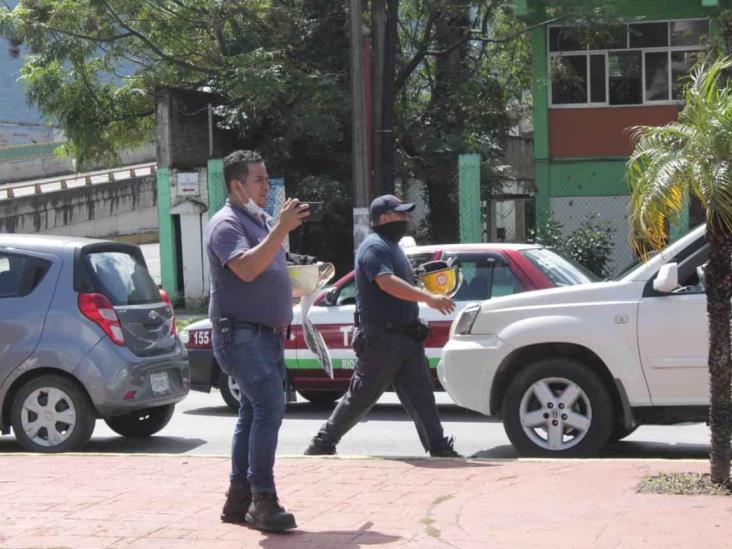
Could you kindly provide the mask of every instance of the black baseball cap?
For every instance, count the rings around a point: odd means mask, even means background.
[[[370,203],[370,214],[371,224],[376,223],[381,215],[392,212],[411,212],[415,207],[415,203],[405,203],[397,197],[389,194],[390,195],[383,195],[376,198]]]

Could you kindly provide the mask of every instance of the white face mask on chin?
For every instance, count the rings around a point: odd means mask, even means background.
[[[247,196],[246,193],[237,192],[239,199],[243,205],[244,209],[254,218],[259,220],[262,214],[268,217],[266,212],[257,204],[256,204],[252,198]],[[249,199],[244,201],[245,196]]]
[[[250,198],[244,205],[244,207],[248,213],[257,219],[260,219],[262,214],[267,215],[264,209],[263,209],[258,205],[254,202],[254,200]]]

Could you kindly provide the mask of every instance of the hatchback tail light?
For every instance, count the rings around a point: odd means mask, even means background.
[[[162,299],[169,307],[171,312],[171,335],[176,335],[177,333],[176,322],[173,304],[168,294],[165,290],[161,288],[159,292]]]
[[[111,303],[107,297],[101,294],[93,293],[79,293],[78,304],[80,312],[99,326],[110,339],[116,344],[121,346],[125,345],[124,337],[118,316]]]

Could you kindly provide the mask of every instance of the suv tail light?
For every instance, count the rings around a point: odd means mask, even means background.
[[[162,299],[169,307],[171,312],[171,335],[175,336],[177,333],[176,322],[173,304],[168,294],[164,289],[160,288],[159,292]]]
[[[78,304],[80,312],[99,326],[110,339],[117,345],[124,346],[125,342],[119,319],[114,309],[112,304],[107,297],[101,294],[93,293],[79,293]]]

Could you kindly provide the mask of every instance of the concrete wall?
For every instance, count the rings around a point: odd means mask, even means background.
[[[508,136],[506,144],[505,161],[510,167],[510,175],[514,178],[519,181],[529,182],[533,185],[534,177],[533,139],[529,137],[512,136]]]
[[[31,195],[0,201],[0,232],[63,234],[101,238],[131,235],[158,231],[156,183],[155,175],[119,181]]]
[[[156,127],[157,163],[159,167],[183,169],[193,169],[205,166],[210,158],[222,158],[235,148],[231,135],[215,126],[216,118],[212,115],[209,119],[209,109],[217,106],[221,100],[210,94],[181,89],[161,88],[156,95]]]
[[[72,157],[60,158],[52,154],[39,155],[21,158],[4,160],[0,162],[0,184],[52,177],[59,175],[74,174],[75,170]],[[155,161],[155,144],[150,144],[141,148],[120,152],[120,165],[129,165]],[[102,167],[92,166],[88,169],[93,170]]]

